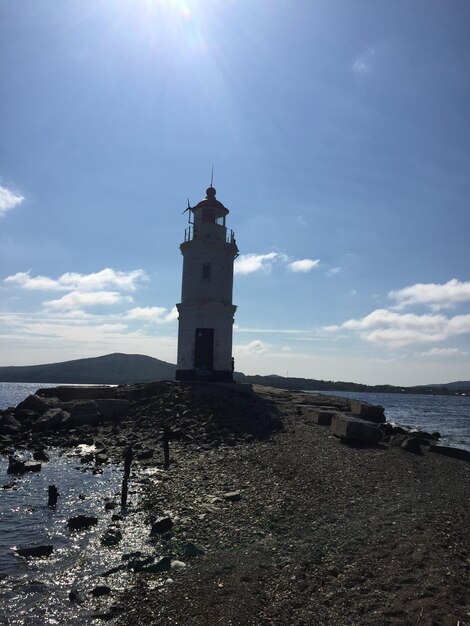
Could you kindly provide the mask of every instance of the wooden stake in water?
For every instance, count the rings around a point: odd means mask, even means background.
[[[48,507],[55,507],[57,503],[58,495],[58,491],[56,486],[54,485],[49,485],[48,490]]]

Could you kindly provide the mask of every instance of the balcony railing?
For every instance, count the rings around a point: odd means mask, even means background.
[[[184,242],[188,242],[194,240],[197,236],[197,232],[192,224],[185,229],[184,238]],[[225,227],[217,226],[218,229],[223,228],[225,232],[225,239],[226,243],[234,244],[236,243],[234,231]]]

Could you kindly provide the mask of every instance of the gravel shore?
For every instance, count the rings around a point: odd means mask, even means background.
[[[470,623],[468,596],[469,463],[435,454],[414,454],[397,447],[354,448],[331,436],[329,428],[310,424],[299,414],[298,405],[312,400],[311,396],[258,387],[255,393],[282,423],[283,429],[253,443],[220,444],[216,446],[193,444],[172,445],[172,463],[164,479],[148,486],[144,504],[151,519],[166,514],[175,521],[170,536],[153,539],[155,552],[183,561],[187,566],[158,576],[167,584],[157,583],[155,574],[136,574],[135,583],[120,600],[122,613],[114,622],[123,625],[264,625],[463,626]],[[192,558],[184,558],[187,544],[196,545],[203,553]]]

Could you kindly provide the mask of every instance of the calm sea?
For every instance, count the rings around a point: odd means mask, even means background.
[[[470,450],[470,396],[442,396],[436,395],[377,393],[353,392],[342,392],[333,391],[320,393],[357,399],[384,407],[387,421],[429,432],[439,431],[442,436],[441,443]]]

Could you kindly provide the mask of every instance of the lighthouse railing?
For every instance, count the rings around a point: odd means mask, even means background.
[[[224,235],[218,229],[225,230],[225,239],[226,243],[234,244],[236,243],[234,231],[225,227],[217,225],[213,225],[217,229],[217,233],[215,236],[215,240],[224,240]],[[189,242],[195,239],[195,230],[194,226],[190,225],[185,229],[184,236],[184,242]],[[212,234],[214,237],[214,232]]]

